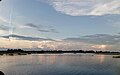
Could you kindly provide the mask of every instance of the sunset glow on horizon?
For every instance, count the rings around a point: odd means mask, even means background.
[[[45,0],[47,1],[41,0],[29,0],[31,1],[25,0],[4,0],[0,2],[0,48],[26,48],[33,49],[31,48],[37,49],[54,50],[58,49],[63,50],[71,50],[75,49],[77,50],[81,49],[88,50],[108,50],[112,51],[117,50],[115,51],[120,51],[120,1],[118,0],[115,1],[111,0],[95,0],[97,1],[91,0],[84,0],[86,1],[80,0]]]

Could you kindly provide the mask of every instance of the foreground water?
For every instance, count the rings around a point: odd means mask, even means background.
[[[35,55],[17,56],[0,56],[0,70],[2,71],[7,75],[120,75],[120,59],[112,58],[112,56],[110,55],[100,55],[82,54],[65,54],[61,55],[53,54],[52,55],[48,54],[44,54],[42,55]]]

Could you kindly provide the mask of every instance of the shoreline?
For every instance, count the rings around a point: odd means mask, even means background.
[[[63,53],[55,52],[35,52],[37,51],[33,52],[27,52],[29,51],[25,52],[12,52],[14,53],[8,52],[1,52],[0,50],[0,56],[7,55],[13,56],[16,55],[25,55],[38,54],[81,54],[79,53],[81,52],[76,53],[78,52],[73,53],[75,52],[71,53],[73,52],[61,52]],[[120,55],[120,53],[81,53],[82,54],[90,54],[103,55]]]
[[[87,51],[81,50],[71,50],[67,51],[59,50],[49,50],[45,51],[47,50],[35,51],[27,51],[20,49],[9,49],[5,51],[0,51],[0,55],[11,55],[9,56],[18,55],[24,55],[37,54],[62,54],[67,53],[76,54],[80,53],[87,54],[92,54],[90,53],[95,54],[108,55],[120,55],[120,52],[116,52],[104,51],[95,51],[91,50]]]

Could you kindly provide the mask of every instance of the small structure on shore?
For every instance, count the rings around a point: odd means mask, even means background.
[[[113,58],[120,58],[120,56],[113,56]]]

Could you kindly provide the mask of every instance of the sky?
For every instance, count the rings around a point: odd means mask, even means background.
[[[32,49],[30,48],[39,49],[44,49],[48,50],[52,49],[53,50],[57,49],[68,50],[78,49],[91,50],[105,50],[116,51],[120,51],[120,4],[120,0],[2,0],[0,3],[0,48],[27,48]]]

